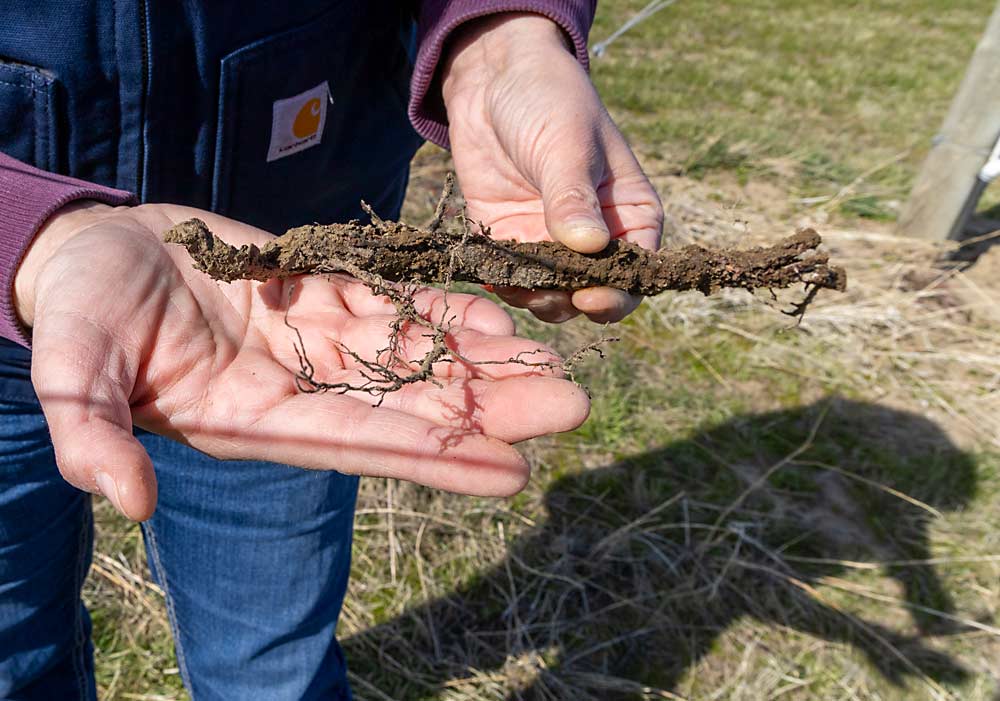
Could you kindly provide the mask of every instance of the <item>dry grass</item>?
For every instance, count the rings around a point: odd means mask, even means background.
[[[100,699],[161,701],[186,699],[174,656],[170,627],[161,590],[151,581],[139,529],[116,514],[105,500],[95,501],[95,518],[96,538],[94,560],[85,586],[84,597],[93,621],[99,695]]]
[[[590,375],[596,401],[593,423],[575,435],[531,446],[538,470],[527,493],[510,503],[483,502],[369,481],[363,493],[353,591],[342,625],[360,697],[373,699],[640,698],[741,699],[992,699],[1000,633],[994,622],[1000,554],[993,546],[998,393],[994,390],[999,320],[977,267],[964,271],[940,260],[953,247],[901,242],[882,230],[828,231],[829,247],[854,275],[848,295],[824,295],[798,328],[779,312],[783,304],[737,292],[708,299],[684,294],[652,300],[623,330],[623,348]],[[671,208],[675,238],[726,243],[754,241],[762,217],[705,202],[728,196],[677,181]],[[562,328],[558,343],[567,349],[593,336],[584,323]]]
[[[735,292],[708,299],[691,293],[651,299],[620,331],[624,339],[606,362],[591,365],[585,378],[595,394],[594,417],[580,432],[526,446],[537,467],[527,492],[510,501],[470,499],[379,480],[365,480],[359,505],[352,583],[340,626],[359,699],[770,699],[992,699],[1000,642],[995,613],[1000,600],[996,513],[1000,330],[990,256],[967,271],[940,261],[951,247],[901,241],[877,228],[826,229],[827,245],[853,276],[847,295],[823,294],[799,327],[780,311],[787,303]],[[100,508],[101,540],[87,598],[96,611],[101,680],[105,698],[182,698],[158,593],[145,579],[137,536]],[[776,223],[725,189],[663,178],[674,240],[741,244],[784,234],[791,225]],[[592,339],[599,332],[581,321],[555,329],[520,318],[522,326],[567,350]],[[446,165],[432,153],[417,167],[413,202],[418,203]]]

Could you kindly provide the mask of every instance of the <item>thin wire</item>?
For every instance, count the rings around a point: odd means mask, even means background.
[[[592,48],[593,55],[600,58],[605,52],[608,46],[619,37],[630,29],[642,22],[661,10],[676,3],[678,0],[654,0],[627,21],[606,39],[594,45]]]

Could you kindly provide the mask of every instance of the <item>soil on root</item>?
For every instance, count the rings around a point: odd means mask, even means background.
[[[214,235],[201,220],[193,219],[179,224],[166,233],[165,241],[184,245],[198,268],[218,280],[229,282],[242,279],[265,280],[312,273],[346,272],[353,274],[363,271],[387,281],[446,284],[455,281],[532,289],[576,290],[596,286],[617,288],[636,295],[656,295],[669,290],[697,290],[708,294],[721,288],[776,289],[803,283],[812,289],[845,290],[846,271],[829,264],[827,254],[817,250],[822,238],[813,229],[803,229],[773,246],[740,250],[714,250],[694,245],[654,252],[617,239],[600,253],[585,255],[553,242],[524,243],[494,240],[485,231],[446,231],[438,220],[425,230],[373,217],[372,223],[318,224],[294,228],[260,248],[254,245],[233,248]]]

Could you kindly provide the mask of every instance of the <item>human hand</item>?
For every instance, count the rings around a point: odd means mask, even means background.
[[[651,249],[658,248],[664,213],[658,197],[599,98],[583,68],[568,50],[564,35],[557,25],[541,15],[513,13],[488,17],[468,24],[454,41],[443,70],[442,94],[450,121],[449,135],[456,169],[471,219],[489,226],[495,238],[528,241],[554,239],[586,254],[602,250],[612,238],[622,238]],[[582,312],[596,322],[618,321],[633,310],[640,300],[612,288],[590,288],[573,293],[506,288],[494,290],[509,304],[530,309],[540,320],[562,322]]]
[[[184,248],[161,243],[161,233],[182,220],[198,215],[223,239],[233,244],[265,243],[271,235],[228,219],[189,208],[161,205],[120,208],[85,202],[64,208],[43,227],[20,265],[15,278],[15,307],[22,321],[33,328],[32,380],[47,419],[61,475],[80,489],[105,494],[126,517],[141,521],[152,514],[156,501],[156,479],[150,459],[132,433],[133,425],[165,435],[218,458],[269,460],[308,468],[404,479],[452,491],[483,495],[509,495],[524,487],[530,468],[510,443],[577,427],[587,417],[588,399],[580,389],[549,371],[509,364],[475,366],[456,362],[435,365],[437,383],[420,382],[388,395],[377,409],[368,394],[302,394],[296,387],[295,374],[300,368],[286,319],[300,330],[319,380],[362,384],[356,361],[342,350],[347,347],[370,361],[386,344],[395,309],[386,298],[374,296],[363,284],[345,275],[220,284],[194,269]],[[502,361],[528,350],[554,360],[539,344],[514,336],[512,320],[497,305],[475,296],[450,294],[447,301],[455,320],[448,340],[465,359]],[[429,318],[440,319],[444,293],[426,288],[415,295],[416,307]],[[405,357],[422,358],[429,343],[420,327],[405,332]]]

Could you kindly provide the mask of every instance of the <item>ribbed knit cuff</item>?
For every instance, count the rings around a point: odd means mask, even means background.
[[[584,68],[589,68],[587,38],[596,8],[596,0],[423,0],[421,7],[418,29],[419,50],[411,82],[409,117],[416,131],[425,138],[445,148],[449,148],[448,125],[444,111],[437,108],[437,101],[428,99],[446,41],[452,32],[460,25],[475,18],[506,12],[531,12],[548,17],[559,25],[572,40],[576,56]]]
[[[134,200],[131,193],[104,187],[83,181],[38,170],[0,153],[0,336],[29,348],[30,341],[25,330],[19,322],[12,303],[14,276],[23,256],[34,236],[49,217],[58,209],[75,200],[92,199],[112,205],[128,204]]]

